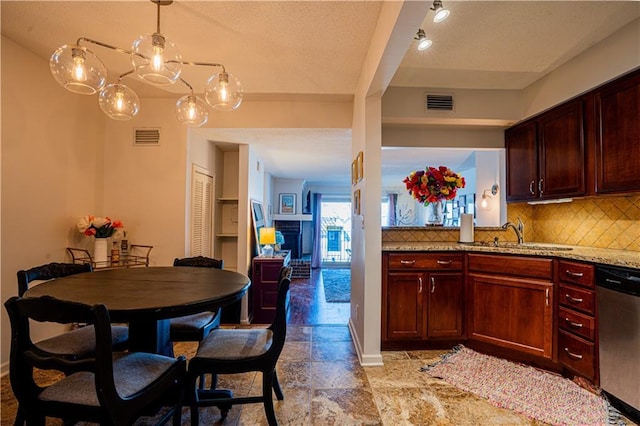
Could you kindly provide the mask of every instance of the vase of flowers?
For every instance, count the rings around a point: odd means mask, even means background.
[[[90,215],[79,218],[77,225],[78,231],[85,235],[95,237],[94,246],[94,261],[97,266],[106,266],[108,261],[108,250],[107,239],[111,237],[117,238],[123,235],[123,223],[119,220],[113,220],[108,217],[98,217]]]
[[[403,180],[410,195],[417,201],[427,207],[427,225],[442,225],[444,217],[442,202],[448,200],[455,198],[458,188],[465,188],[465,179],[445,166],[433,167],[429,166],[424,170],[420,170],[412,172]]]

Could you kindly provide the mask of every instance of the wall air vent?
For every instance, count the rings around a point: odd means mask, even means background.
[[[160,128],[134,128],[134,146],[155,146],[159,145],[160,135]]]
[[[454,104],[452,95],[440,94],[432,94],[426,93],[426,110],[441,111],[453,111]]]

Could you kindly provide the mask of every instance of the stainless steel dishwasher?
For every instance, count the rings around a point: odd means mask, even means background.
[[[614,267],[605,267],[601,266],[596,269],[596,289],[598,320],[599,342],[600,386],[608,396],[613,406],[635,421],[640,423],[640,271],[631,269]]]

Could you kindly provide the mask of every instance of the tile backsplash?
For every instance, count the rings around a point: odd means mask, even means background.
[[[640,196],[616,196],[614,197],[598,197],[576,200],[569,203],[538,205],[530,205],[526,203],[508,203],[508,220],[515,223],[519,216],[525,224],[525,241],[591,247],[640,251]],[[415,227],[411,228],[385,228],[381,234],[384,242],[409,241],[427,242],[432,241],[457,241],[459,237],[459,229],[443,228]],[[516,241],[515,234],[512,230],[505,231],[499,228],[481,228],[475,230],[474,241],[491,241],[497,236],[502,241]]]

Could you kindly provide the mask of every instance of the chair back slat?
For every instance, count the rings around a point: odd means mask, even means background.
[[[18,295],[22,297],[28,289],[31,282],[37,280],[49,280],[75,274],[92,271],[92,265],[88,263],[84,264],[62,263],[53,262],[53,263],[46,264],[31,268],[27,270],[21,270],[17,272],[18,290]]]

